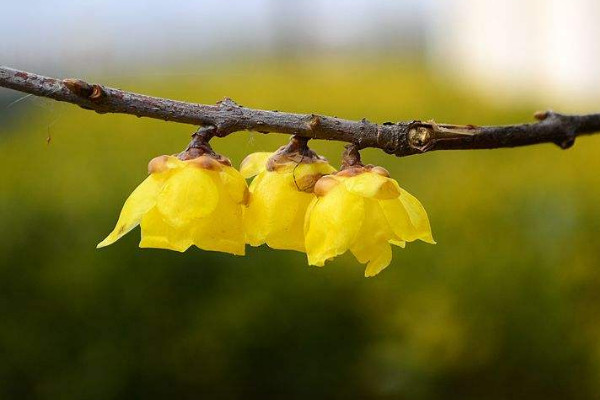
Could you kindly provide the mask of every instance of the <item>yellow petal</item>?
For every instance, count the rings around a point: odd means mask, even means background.
[[[434,244],[436,243],[433,238],[429,221],[426,211],[418,199],[403,189],[400,189],[401,193],[399,199],[403,204],[409,216],[412,223],[419,235],[418,238],[428,243]]]
[[[240,255],[245,255],[245,245],[242,212],[242,206],[238,203],[234,201],[225,193],[226,189],[223,185],[219,185],[219,202],[217,206],[211,214],[199,218],[193,222],[194,230],[194,244],[198,247],[204,250],[225,252]]]
[[[224,166],[220,174],[220,178],[224,185],[227,193],[231,198],[235,202],[239,204],[246,203],[248,196],[248,187],[246,182],[244,178],[234,167]]]
[[[174,227],[165,221],[165,220],[156,206],[144,215],[141,222],[141,239],[139,247],[144,248],[157,248],[173,250],[183,252],[189,248],[193,244],[192,235],[192,226]]]
[[[325,196],[314,199],[310,214],[305,235],[305,243],[309,264],[323,266],[325,261],[345,252],[355,240],[363,221],[364,215],[364,199],[346,190],[344,185],[338,185],[329,191]]]
[[[341,183],[341,179],[333,175],[326,175],[319,179],[316,183],[313,189],[313,193],[318,197],[321,197],[325,195],[336,186],[337,186]]]
[[[296,178],[300,178],[305,175],[326,175],[331,174],[336,172],[336,169],[327,162],[320,160],[313,162],[304,162],[297,164],[293,164],[294,166],[293,170]]]
[[[149,162],[148,167],[148,174],[164,172],[171,169],[183,167],[185,163],[174,156],[162,155],[164,156],[159,156],[154,158]]]
[[[389,242],[390,244],[401,247],[401,248],[405,248],[406,246],[406,242],[401,240],[394,239],[390,239]]]
[[[156,206],[158,210],[163,216],[166,222],[176,227],[180,227],[190,222],[195,219],[211,213],[216,207],[218,200],[218,194],[215,181],[218,177],[218,172],[208,170],[191,165],[188,165],[183,168],[176,170],[166,182],[157,198]]]
[[[364,263],[368,263],[365,276],[374,276],[390,264],[391,260],[391,247],[389,243],[390,238],[394,238],[394,234],[377,200],[369,199],[364,199],[365,211],[365,217],[357,238],[350,248],[352,252],[359,262]]]
[[[272,248],[291,250],[304,251],[304,237],[303,224],[307,208],[314,195],[297,190],[291,173],[286,172],[262,171],[251,184],[251,193],[249,203],[244,216],[244,224],[248,243],[255,246],[265,243]]]
[[[318,198],[314,197],[311,201],[308,206],[305,214],[303,227],[303,231],[306,237],[310,223],[310,216],[312,215],[312,211],[318,202]]]
[[[293,179],[293,181],[297,190],[308,193],[312,193],[315,185],[318,180],[325,175],[332,174],[337,170],[324,161],[317,161],[317,162],[293,164],[293,167],[289,170]]]
[[[257,175],[252,181],[249,187],[249,194],[247,206],[244,210],[243,220],[244,220],[245,239],[247,243],[253,246],[259,246],[265,242],[268,231],[268,225],[262,222],[267,219],[267,208],[261,196],[258,196],[254,193],[264,177],[265,173],[264,172]]]
[[[358,175],[346,178],[343,180],[348,190],[354,193],[368,198],[385,199],[395,199],[400,193],[396,184],[394,186],[394,180],[376,173],[368,172],[363,172]]]
[[[419,239],[434,244],[435,242],[432,237],[428,218],[426,212],[420,202],[413,196],[401,188],[401,195],[396,199],[379,201],[385,215],[398,239],[402,241],[410,242]]]
[[[249,178],[258,174],[266,169],[266,163],[268,159],[273,153],[271,152],[257,152],[249,155],[243,160],[240,166],[240,172],[245,179]]]
[[[372,253],[376,254],[368,263],[365,272],[365,277],[372,277],[376,275],[384,269],[391,263],[392,257],[392,252],[390,244],[386,243],[381,243],[377,249]]]
[[[139,224],[143,215],[155,205],[158,194],[165,181],[169,175],[167,172],[150,174],[131,194],[125,202],[121,211],[119,218],[113,231],[101,242],[96,246],[99,248],[107,246],[113,243],[130,231]]]

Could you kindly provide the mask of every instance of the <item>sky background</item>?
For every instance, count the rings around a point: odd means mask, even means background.
[[[258,62],[263,58],[277,56],[318,61],[332,57],[361,58],[385,57],[411,63],[415,58],[426,60],[425,66],[442,78],[460,81],[501,104],[542,99],[567,111],[589,109],[600,100],[600,74],[596,73],[600,60],[600,27],[596,22],[600,17],[600,4],[593,0],[508,0],[500,2],[492,0],[393,1],[381,0],[268,0],[140,1],[95,0],[83,1],[62,0],[48,1],[25,0],[3,4],[0,19],[0,62],[16,67],[61,75],[94,73],[109,77],[131,74],[149,74],[198,73],[206,67],[213,68],[215,63]]]
[[[283,51],[295,52],[315,47],[331,50],[350,48],[393,47],[415,45],[411,31],[418,37],[423,31],[424,11],[430,2],[413,0],[400,2],[355,0],[346,1],[336,0],[323,1],[313,0],[285,1],[266,0],[148,1],[135,0],[124,2],[116,0],[75,2],[67,0],[10,2],[3,6],[0,28],[0,34],[11,39],[0,44],[0,53],[7,62],[32,66],[43,62],[48,69],[62,68],[72,63],[92,69],[110,64],[110,69],[148,62],[164,65],[182,59],[201,61],[203,57],[217,57],[234,58],[234,53],[245,53]]]

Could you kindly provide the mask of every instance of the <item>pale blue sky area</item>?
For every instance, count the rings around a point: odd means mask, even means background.
[[[208,0],[201,1],[135,0],[52,0],[23,0],[4,2],[0,19],[0,63],[27,68],[42,64],[45,70],[61,70],[76,64],[78,69],[96,64],[102,59],[103,65],[116,68],[141,62],[152,63],[218,55],[222,57],[249,50],[260,52],[314,48],[337,51],[349,48],[371,48],[375,47],[396,48],[422,46],[423,20],[431,1],[351,0]]]

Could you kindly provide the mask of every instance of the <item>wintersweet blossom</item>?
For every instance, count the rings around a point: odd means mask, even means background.
[[[266,243],[270,248],[301,251],[305,251],[304,223],[306,211],[314,197],[313,190],[315,183],[323,176],[336,171],[324,158],[318,156],[307,148],[300,151],[293,145],[285,146],[275,153],[252,153],[242,163],[240,169],[241,174],[246,178],[255,177],[249,187],[250,195],[244,218],[245,233],[247,243],[253,246],[258,246]]]
[[[247,198],[248,190],[245,180],[237,170],[231,167],[226,159],[204,155],[184,161],[174,156],[158,156],[149,163],[149,175],[132,193],[124,204],[115,228],[97,247],[103,247],[112,244],[139,224],[141,228],[141,241],[139,246],[143,248],[161,248],[183,252],[193,245],[205,250],[219,251],[242,255],[246,252],[242,219],[242,208]]]
[[[384,168],[360,165],[345,169],[333,175],[324,176],[316,183],[314,191],[316,197],[311,203],[307,212],[305,224],[305,243],[309,264],[322,267],[326,261],[350,250],[359,262],[367,264],[365,276],[374,276],[390,264],[392,257],[391,244],[404,247],[406,243],[419,239],[428,243],[434,243],[427,214],[420,202],[413,196],[401,188]]]

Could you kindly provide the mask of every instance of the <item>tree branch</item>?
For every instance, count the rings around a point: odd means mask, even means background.
[[[600,114],[574,116],[548,112],[536,113],[537,123],[516,125],[479,127],[472,125],[456,125],[438,124],[433,121],[416,121],[376,124],[366,120],[354,121],[313,114],[300,114],[244,108],[228,98],[214,105],[204,105],[142,95],[73,79],[61,80],[0,66],[0,86],[35,95],[75,104],[85,109],[93,110],[99,113],[121,113],[195,125],[216,127],[215,136],[223,137],[233,132],[245,130],[267,133],[291,134],[314,139],[333,140],[352,143],[359,148],[373,147],[398,156],[404,156],[438,150],[475,149],[486,149],[523,146],[547,142],[554,143],[564,149],[572,146],[577,136],[600,131]]]

